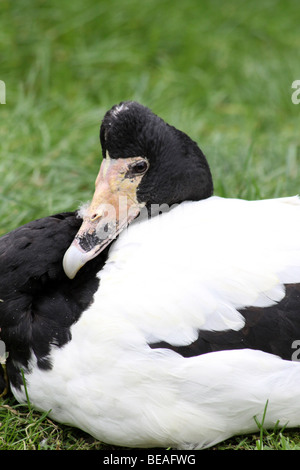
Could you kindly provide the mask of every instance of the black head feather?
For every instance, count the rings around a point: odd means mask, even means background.
[[[186,134],[165,122],[151,111],[138,103],[129,101],[120,103],[107,112],[103,120],[100,131],[100,138],[103,156],[108,152],[110,157],[114,159],[138,156],[146,157],[151,165],[141,182],[137,194],[139,202],[144,202],[148,204],[166,204],[170,205],[188,200],[200,200],[211,196],[213,192],[212,176],[206,158],[196,143]]]

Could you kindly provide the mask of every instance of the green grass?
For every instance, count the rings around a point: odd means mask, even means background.
[[[122,450],[122,448],[106,445],[94,439],[90,436],[80,430],[65,425],[61,425],[51,420],[46,412],[42,413],[36,411],[27,406],[16,403],[12,397],[0,400],[0,450],[96,450],[109,451]],[[300,435],[298,430],[282,430],[276,427],[272,430],[265,430],[262,423],[257,422],[257,432],[252,434],[234,437],[210,449],[219,451],[226,450],[300,450]]]
[[[46,413],[38,413],[24,405],[17,404],[12,398],[0,401],[0,450],[105,450],[107,447],[79,430],[66,426],[59,425],[51,420]]]
[[[254,199],[299,194],[300,126],[300,105],[293,105],[291,83],[300,77],[300,53],[298,37],[300,13],[298,1],[270,0],[239,1],[195,0],[150,0],[142,4],[137,0],[84,1],[2,0],[0,4],[0,79],[6,82],[6,105],[0,105],[0,235],[30,220],[57,212],[76,209],[81,202],[90,199],[101,156],[98,135],[99,128],[104,112],[114,104],[125,99],[135,99],[150,107],[170,123],[185,131],[197,141],[209,160],[214,178],[216,194],[228,197],[240,197]],[[48,417],[19,406],[10,398],[0,402],[0,448],[75,448],[94,448],[100,446],[76,431],[50,422]],[[263,448],[299,448],[299,433],[285,430],[283,434],[278,431],[264,434]],[[260,432],[256,437],[249,436],[231,440],[218,448],[257,448]]]

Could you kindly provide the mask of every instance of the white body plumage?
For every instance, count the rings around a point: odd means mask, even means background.
[[[52,369],[45,371],[35,367],[34,357],[25,375],[29,397],[34,407],[51,412],[50,416],[59,421],[80,427],[97,438],[106,442],[131,447],[173,446],[179,448],[201,448],[213,445],[235,434],[257,430],[254,417],[261,418],[268,400],[265,426],[273,426],[279,420],[281,425],[300,426],[300,410],[298,399],[300,388],[300,364],[295,361],[285,361],[273,355],[249,349],[216,352],[185,358],[170,349],[151,349],[148,343],[163,341],[173,345],[187,345],[196,340],[199,330],[240,330],[244,325],[244,319],[239,310],[248,306],[266,307],[280,301],[285,295],[284,283],[300,283],[300,203],[298,197],[254,202],[213,197],[199,202],[185,202],[165,213],[150,220],[138,220],[130,225],[112,245],[107,262],[99,274],[100,284],[93,303],[71,328],[72,339],[61,348],[52,346],[51,357]],[[14,392],[19,401],[25,401],[24,389]],[[294,351],[291,343],[291,357]]]

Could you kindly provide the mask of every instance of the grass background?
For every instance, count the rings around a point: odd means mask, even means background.
[[[222,2],[218,0],[149,0],[143,3],[139,1],[95,0],[64,2],[56,0],[0,0],[0,79],[6,83],[6,103],[0,106],[0,235],[30,220],[57,212],[76,209],[80,203],[90,199],[101,156],[98,135],[101,120],[106,110],[119,101],[130,99],[138,100],[197,141],[209,160],[215,182],[215,193],[222,196],[254,199],[299,194],[300,125],[300,105],[294,105],[291,100],[293,80],[300,79],[300,10],[298,0],[242,0]],[[12,398],[0,401],[0,449],[30,448],[103,448],[79,432],[51,422],[48,417],[16,405]],[[280,433],[276,431],[234,439],[217,448],[298,448],[300,441],[297,431]]]

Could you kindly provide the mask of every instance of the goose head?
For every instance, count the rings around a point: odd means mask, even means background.
[[[136,102],[128,101],[116,105],[105,114],[100,130],[100,140],[103,158],[95,184],[95,191],[91,202],[83,217],[83,222],[74,240],[65,254],[63,261],[64,271],[70,279],[74,278],[79,269],[90,260],[94,258],[110,244],[119,234],[125,228],[145,210],[150,217],[157,212],[156,208],[163,205],[168,207],[189,200],[200,200],[211,196],[213,191],[212,177],[206,158],[196,143],[184,133],[165,122],[149,109]]]

